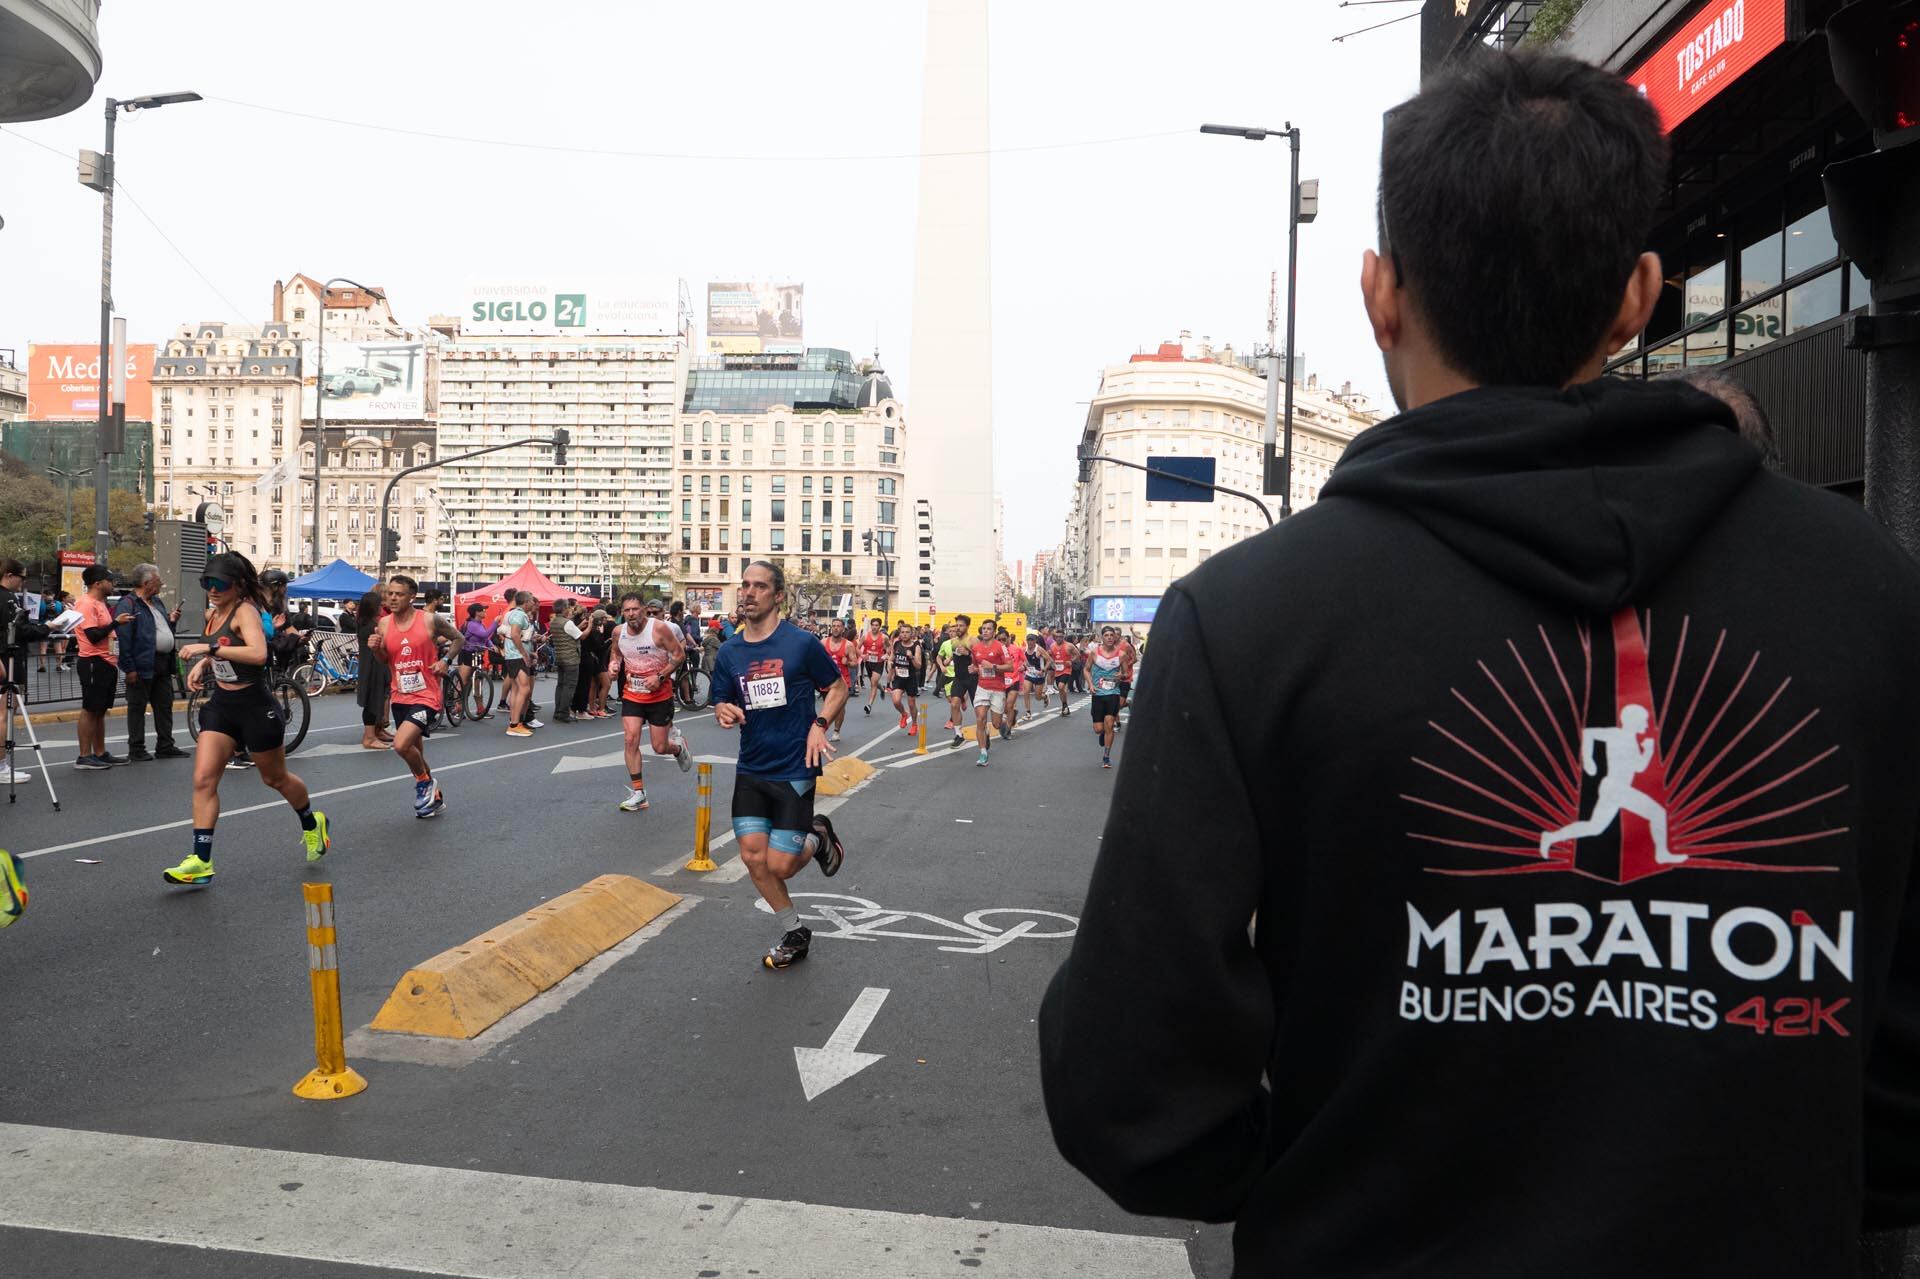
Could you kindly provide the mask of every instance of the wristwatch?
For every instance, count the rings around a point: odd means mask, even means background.
[[[829,728],[829,722],[824,716],[816,716],[814,722],[815,725],[823,730]]]

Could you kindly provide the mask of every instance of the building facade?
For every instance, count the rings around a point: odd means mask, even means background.
[[[0,349],[0,422],[24,420],[27,415],[27,379],[25,371],[19,368],[15,361],[15,352],[11,349]]]
[[[842,580],[856,607],[911,608],[899,595],[907,567],[905,484],[908,439],[904,408],[877,365],[862,370],[844,350],[813,347],[798,355],[751,354],[700,359],[689,371],[683,411],[677,427],[673,505],[674,582],[704,612],[731,611],[741,570],[749,559],[764,558],[782,564],[791,579],[830,575]],[[819,603],[826,610],[838,602],[831,590]]]
[[[460,579],[483,583],[507,575],[530,557],[554,580],[586,588],[617,578],[634,580],[670,564],[674,426],[686,380],[690,334],[562,337],[545,334],[453,336],[439,345],[438,435],[442,457],[514,441],[549,438],[560,428],[570,435],[565,469],[555,468],[552,448],[533,443],[444,466],[435,481]]]
[[[1868,303],[1867,282],[1838,246],[1828,218],[1821,170],[1872,149],[1871,135],[1836,87],[1821,29],[1841,0],[1587,0],[1568,18],[1563,4],[1550,27],[1542,26],[1543,5],[1428,0],[1423,15],[1423,67],[1436,68],[1478,46],[1550,41],[1552,47],[1619,73],[1640,86],[1662,112],[1674,158],[1648,245],[1662,256],[1666,286],[1647,328],[1609,367],[1616,376],[1644,377],[1707,365],[1745,385],[1771,419],[1783,470],[1796,478],[1858,497],[1864,485],[1865,356],[1844,346],[1845,317]],[[1711,45],[1715,55],[1697,59],[1691,51]]]
[[[1169,343],[1105,370],[1088,412],[1081,446],[1098,454],[1142,466],[1167,455],[1216,458],[1215,483],[1254,494],[1261,493],[1266,384],[1258,372],[1206,348]],[[1078,490],[1063,549],[1061,573],[1072,573],[1080,615],[1096,625],[1111,622],[1147,625],[1165,588],[1213,554],[1269,527],[1253,502],[1221,493],[1210,503],[1147,501],[1147,474],[1131,468],[1093,462]],[[1312,505],[1332,468],[1353,438],[1375,420],[1363,399],[1348,388],[1329,393],[1312,377],[1295,386],[1292,497],[1295,511]]]
[[[191,518],[200,502],[215,501],[228,513],[226,539],[258,565],[291,568],[298,544],[297,529],[276,493],[262,485],[289,450],[288,432],[298,432],[302,360],[298,340],[283,324],[246,325],[206,322],[179,328],[157,352],[152,382],[155,432],[156,515],[167,519]]]

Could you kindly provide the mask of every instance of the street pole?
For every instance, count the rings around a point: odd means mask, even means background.
[[[1280,512],[1280,519],[1286,520],[1292,514],[1291,495],[1295,345],[1295,329],[1297,278],[1297,245],[1300,214],[1300,189],[1299,166],[1300,131],[1289,124],[1287,131],[1290,147],[1290,158],[1287,309],[1284,381],[1284,438],[1282,450],[1283,467]]]
[[[334,277],[322,285],[322,292],[317,304],[316,374],[315,383],[316,404],[314,436],[315,446],[313,510],[312,524],[313,558],[312,569],[317,570],[322,564],[320,536],[321,520],[321,471],[324,447],[324,364],[325,322],[327,295],[336,284],[346,284],[364,293],[384,300],[384,294],[346,277]],[[383,545],[385,540],[383,531],[379,534]],[[381,529],[386,528],[383,518]]]
[[[110,398],[111,373],[110,360],[112,301],[111,285],[114,171],[114,135],[120,103],[111,97],[105,100],[104,177],[102,188],[102,242],[101,265],[98,422],[94,476],[95,502],[95,524],[94,551],[96,564],[107,564],[110,537],[109,518],[108,448],[112,408]]]

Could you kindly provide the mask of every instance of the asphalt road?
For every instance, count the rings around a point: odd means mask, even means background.
[[[1039,1094],[1033,1016],[1078,913],[1115,773],[1101,771],[1082,701],[1071,720],[1041,719],[974,768],[971,747],[916,756],[890,715],[852,710],[842,744],[881,769],[832,811],[849,857],[831,882],[809,868],[790,885],[816,933],[811,958],[782,974],[759,965],[777,931],[726,842],[715,875],[683,872],[694,826],[694,778],[648,756],[649,811],[625,815],[617,720],[547,726],[533,740],[506,739],[495,721],[435,735],[428,748],[450,808],[431,823],[413,819],[406,771],[391,754],[360,751],[356,708],[339,696],[318,702],[314,730],[292,761],[334,823],[334,852],[310,872],[291,812],[249,772],[226,773],[212,887],[173,889],[159,875],[189,849],[188,764],[183,760],[77,773],[71,725],[41,726],[64,811],[53,813],[38,775],[0,810],[0,843],[27,857],[31,913],[0,937],[0,1251],[11,1273],[164,1275],[1081,1273],[1227,1274],[1224,1231],[1125,1215],[1064,1164],[1050,1144]],[[288,1089],[313,1064],[300,883],[323,876],[336,886],[345,1025],[363,1029],[407,967],[603,873],[630,873],[685,896],[678,910],[471,1046],[448,1053],[358,1029],[348,1056],[371,1086],[346,1102],[301,1102]],[[724,834],[736,735],[682,712],[694,752],[715,762],[715,832]],[[880,1057],[808,1100],[795,1050],[838,1044]],[[497,1239],[501,1203],[517,1203],[514,1231]]]

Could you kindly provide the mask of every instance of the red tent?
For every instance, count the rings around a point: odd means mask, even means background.
[[[539,604],[547,606],[560,599],[570,599],[586,606],[596,605],[599,601],[596,597],[571,591],[554,582],[539,570],[529,557],[523,565],[505,578],[460,595],[455,615],[463,615],[465,605],[475,602],[490,603],[500,600],[506,595],[524,590],[532,593]]]

